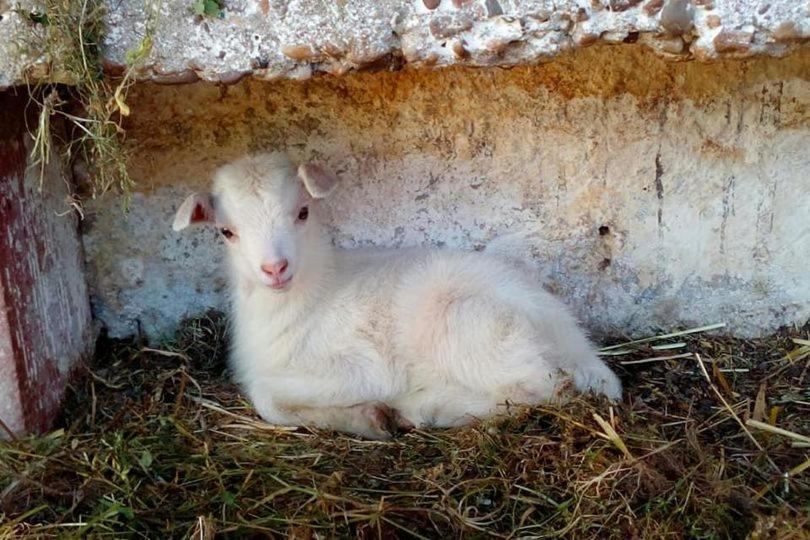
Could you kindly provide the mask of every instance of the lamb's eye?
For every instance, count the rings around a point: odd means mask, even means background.
[[[299,221],[305,221],[308,217],[308,212],[309,214],[308,208],[309,207],[305,206],[300,209],[298,216]]]
[[[222,228],[221,227],[220,232],[225,238],[229,240],[233,238],[234,234],[232,231],[227,228]]]

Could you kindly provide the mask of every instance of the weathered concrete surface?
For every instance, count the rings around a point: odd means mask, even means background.
[[[66,180],[54,160],[46,170],[41,185],[39,169],[28,167],[27,158],[32,146],[24,118],[28,96],[24,91],[18,95],[0,92],[0,421],[16,434],[47,429],[56,414],[71,368],[91,350],[94,338],[77,221],[72,213],[66,212]],[[0,425],[0,439],[10,435]]]
[[[105,0],[108,7],[105,65],[112,74],[123,69],[128,51],[138,49],[149,27],[154,27],[154,47],[139,76],[160,82],[178,83],[198,80],[233,82],[250,73],[260,78],[306,78],[319,71],[338,75],[350,71],[400,67],[404,63],[420,66],[507,66],[544,61],[570,49],[587,47],[601,43],[640,42],[668,58],[710,60],[725,56],[745,57],[759,54],[781,56],[810,40],[810,4],[805,0],[336,0],[228,0],[219,18],[195,15],[188,1]],[[20,82],[27,71],[39,77],[59,78],[59,59],[52,60],[38,45],[43,28],[29,20],[26,12],[35,11],[30,0],[0,0],[0,87]]]
[[[190,191],[206,188],[212,168],[249,150],[286,149],[301,158],[321,160],[343,174],[343,186],[326,204],[334,236],[340,245],[431,245],[474,248],[502,233],[520,229],[537,232],[533,253],[549,283],[596,332],[642,334],[660,328],[727,322],[731,331],[747,337],[807,319],[810,312],[810,85],[810,50],[782,60],[762,59],[714,64],[668,63],[638,47],[618,50],[589,49],[534,68],[362,74],[300,82],[245,82],[226,88],[203,84],[170,87],[146,85],[134,89],[128,138],[136,154],[132,170],[141,187],[127,216],[122,216],[118,205],[103,201],[90,205],[84,234],[95,314],[118,336],[133,333],[139,324],[151,336],[171,329],[181,317],[225,306],[224,280],[218,266],[224,253],[213,230],[176,234],[169,228],[175,208]]]

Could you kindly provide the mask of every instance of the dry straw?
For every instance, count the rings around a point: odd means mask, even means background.
[[[693,357],[616,366],[626,387],[624,402],[614,405],[595,399],[577,399],[564,406],[517,407],[512,415],[454,430],[419,430],[389,442],[371,442],[317,430],[281,428],[264,424],[231,384],[224,363],[226,340],[221,319],[209,318],[188,323],[175,342],[149,348],[133,343],[101,341],[96,359],[74,383],[57,429],[48,435],[0,444],[0,539],[30,536],[188,538],[267,536],[307,538],[354,537],[368,538],[547,537],[600,538],[806,538],[810,487],[808,449],[794,446],[808,442],[810,411],[807,378],[810,358],[796,351],[806,346],[810,328],[781,333],[764,340],[733,340],[709,334],[717,325],[609,346],[607,351],[628,350],[622,361],[650,359],[670,341]]]

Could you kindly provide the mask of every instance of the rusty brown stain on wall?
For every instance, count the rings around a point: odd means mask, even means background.
[[[299,147],[312,137],[374,138],[376,150],[391,158],[415,151],[450,156],[457,151],[469,151],[473,157],[487,153],[485,136],[510,122],[545,122],[544,127],[555,128],[551,119],[532,114],[549,100],[596,100],[635,99],[648,122],[655,122],[665,103],[688,101],[699,107],[725,96],[763,101],[770,108],[774,97],[748,92],[752,88],[772,80],[807,79],[810,75],[810,50],[800,51],[785,59],[757,59],[709,64],[667,62],[642,47],[603,47],[567,54],[547,64],[506,69],[477,69],[452,68],[434,71],[406,70],[399,72],[359,73],[340,78],[324,77],[303,81],[264,82],[247,79],[223,91],[215,85],[200,83],[182,86],[138,85],[128,99],[133,112],[125,125],[134,155],[132,169],[141,189],[191,180],[172,176],[171,153],[198,154],[199,169],[187,169],[187,175],[199,174],[224,160],[249,150]],[[781,126],[804,125],[810,118],[807,103],[780,103]],[[720,152],[727,157],[740,158],[734,149],[708,144],[702,151]],[[461,149],[453,147],[458,133],[464,134]],[[217,158],[208,157],[206,148],[217,147]],[[574,133],[570,135],[586,140],[589,134]]]
[[[718,158],[736,160],[744,160],[745,156],[745,152],[744,149],[737,147],[724,145],[712,139],[706,138],[697,150],[698,152]]]

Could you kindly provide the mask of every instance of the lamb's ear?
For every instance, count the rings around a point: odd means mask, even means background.
[[[195,193],[186,198],[177,211],[173,223],[173,230],[180,231],[192,225],[199,224],[210,224],[215,222],[215,216],[213,198],[209,193]]]
[[[332,192],[339,182],[339,178],[334,173],[323,167],[315,164],[301,164],[298,169],[298,175],[303,182],[307,190],[312,197],[318,199],[326,197]]]

